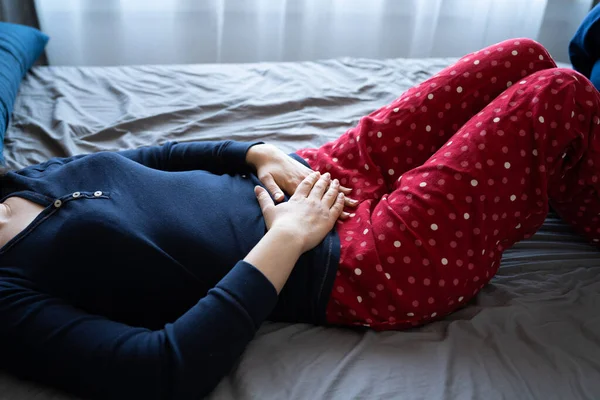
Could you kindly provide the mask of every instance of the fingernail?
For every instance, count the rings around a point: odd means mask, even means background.
[[[338,198],[342,198],[344,196],[343,193],[339,193],[338,196]]]
[[[334,185],[338,185],[339,183],[338,179],[334,179],[333,182]]]
[[[353,204],[359,203],[358,202],[358,200],[353,199],[349,199],[349,201]]]
[[[277,198],[275,199],[281,199],[283,197],[282,193],[277,193],[275,197]]]

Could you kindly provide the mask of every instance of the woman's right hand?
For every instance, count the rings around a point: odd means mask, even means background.
[[[340,185],[337,179],[332,181],[328,172],[321,176],[318,172],[313,172],[305,178],[287,202],[275,205],[268,192],[260,186],[255,186],[255,192],[263,214],[268,230],[280,232],[299,239],[303,253],[317,246],[332,228],[342,213],[344,205],[344,195],[340,190]]]

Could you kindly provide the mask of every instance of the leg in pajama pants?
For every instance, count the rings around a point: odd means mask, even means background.
[[[550,197],[558,212],[577,223],[600,211],[595,192],[598,178],[593,171],[600,161],[597,156],[600,144],[595,138],[598,121],[599,95],[584,77],[571,70],[557,69],[543,46],[527,39],[518,39],[503,42],[469,55],[425,82],[409,90],[391,104],[372,113],[338,139],[319,148],[298,151],[316,171],[327,172],[354,188],[353,197],[361,201],[354,217],[337,225],[342,245],[340,265],[327,310],[327,320],[333,324],[370,326],[375,329],[400,329],[419,325],[444,316],[462,306],[480,291],[497,271],[503,250],[534,233],[544,221]],[[600,234],[589,225],[590,233],[600,238]]]

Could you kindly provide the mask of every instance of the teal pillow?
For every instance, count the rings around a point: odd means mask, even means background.
[[[5,134],[18,90],[21,81],[29,69],[42,53],[48,40],[48,36],[36,29],[30,27],[14,24],[0,22],[0,163],[4,165],[4,159],[3,155]]]

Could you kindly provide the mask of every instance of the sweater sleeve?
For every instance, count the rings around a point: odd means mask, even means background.
[[[204,141],[181,143],[169,142],[161,146],[151,146],[118,152],[118,154],[151,168],[168,171],[205,170],[217,174],[228,174],[250,172],[251,168],[246,162],[246,154],[251,147],[264,142],[239,142],[227,140],[223,141]]]
[[[87,398],[135,399],[196,399],[209,393],[230,370],[256,332],[259,326],[270,313],[277,302],[276,290],[261,272],[246,262],[240,261],[204,298],[174,322],[157,331],[127,326],[99,316],[90,315],[51,296],[40,293],[30,283],[12,278],[0,280],[0,335],[1,363],[7,369],[27,378],[50,384]]]
[[[600,5],[596,5],[588,14],[581,24],[571,40],[569,44],[569,55],[573,68],[587,77],[590,78],[595,64],[600,57]]]

